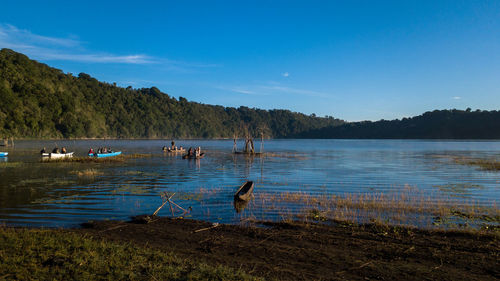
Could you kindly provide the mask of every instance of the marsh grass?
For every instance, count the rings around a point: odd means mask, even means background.
[[[122,244],[101,240],[94,240],[75,233],[71,233],[60,230],[26,229],[14,229],[0,226],[0,279],[5,280],[143,280],[257,280],[257,279],[240,271],[236,271],[222,266],[214,267],[178,258],[173,254],[151,248],[139,247],[129,244]]]
[[[24,164],[21,162],[0,162],[0,168],[16,168],[21,166]]]
[[[117,163],[124,162],[128,159],[135,159],[152,157],[152,154],[140,154],[137,153],[133,154],[126,154],[128,155],[121,154],[116,156],[99,158],[95,157],[80,157],[58,158],[56,159],[44,158],[40,162],[49,163],[62,163],[60,162],[69,163]]]
[[[133,154],[129,154],[123,155],[121,156],[125,158],[126,159],[131,159],[144,158],[148,158],[154,156],[151,154],[147,154],[135,153]]]
[[[476,158],[460,157],[453,157],[453,161],[458,164],[475,166],[479,167],[484,170],[493,171],[499,171],[500,169],[500,161],[496,159],[480,159]]]
[[[42,159],[41,162],[46,163],[118,163],[123,162],[125,161],[125,157],[118,155],[119,156],[109,157],[100,158],[94,157],[80,157],[60,158],[54,159],[46,158]]]
[[[478,203],[480,202],[459,200],[434,194],[425,195],[410,186],[401,191],[393,193],[363,193],[336,195],[313,195],[302,192],[256,193],[255,203],[257,208],[261,208],[266,212],[279,213],[283,220],[293,217],[308,221],[346,221],[356,223],[365,223],[374,222],[395,225],[402,225],[429,228],[442,228],[451,229],[456,228],[497,229],[500,224],[500,211],[494,202],[489,208]]]
[[[95,169],[85,169],[87,170],[72,171],[69,173],[77,175],[77,177],[82,178],[93,178],[100,175],[103,175],[104,173]]]

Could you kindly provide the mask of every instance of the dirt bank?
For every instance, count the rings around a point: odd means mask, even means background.
[[[430,231],[407,228],[372,225],[359,225],[337,224],[331,226],[316,224],[292,223],[265,223],[265,227],[245,227],[230,225],[222,225],[206,231],[193,232],[197,230],[210,227],[210,223],[191,220],[162,218],[148,224],[106,221],[86,224],[85,228],[71,230],[100,239],[106,239],[172,251],[179,257],[215,265],[222,264],[238,269],[240,268],[253,275],[271,279],[290,280],[363,280],[371,279],[386,280],[495,280],[500,278],[500,249],[497,235],[476,234],[461,232]]]

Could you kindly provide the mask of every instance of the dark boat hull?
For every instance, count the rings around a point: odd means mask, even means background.
[[[184,159],[200,159],[204,157],[205,155],[205,153],[203,153],[199,156],[198,157],[193,155],[194,156],[185,155],[181,157]]]
[[[246,201],[250,199],[251,199],[254,187],[254,182],[252,181],[248,181],[243,184],[240,187],[237,191],[234,196],[235,200],[239,200]]]

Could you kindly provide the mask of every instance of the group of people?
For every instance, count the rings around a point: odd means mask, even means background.
[[[201,156],[201,147],[195,148],[194,151],[192,147],[191,146],[188,150],[187,156],[190,157],[197,157]]]
[[[184,151],[184,148],[181,146],[177,147],[176,145],[175,147],[175,143],[173,140],[170,147],[164,146],[162,149],[162,150],[167,152],[178,151]]]
[[[52,151],[52,153],[56,153],[58,154],[62,153],[63,154],[67,153],[67,151],[65,147],[62,147],[61,150],[57,147],[55,147]],[[43,149],[39,152],[42,154],[48,153],[47,152],[47,151],[45,147],[43,147]]]
[[[111,148],[107,147],[101,147],[97,149],[97,152],[99,154],[107,153],[111,153],[114,151]],[[91,149],[89,150],[88,154],[92,154],[97,153],[95,152],[94,152],[93,148],[89,148]]]

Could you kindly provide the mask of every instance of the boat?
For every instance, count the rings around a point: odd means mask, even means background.
[[[50,157],[50,153],[41,153],[41,156],[44,157]]]
[[[186,152],[186,150],[184,149],[173,149],[175,150],[169,149],[163,149],[163,152],[173,153],[177,153]]]
[[[204,157],[205,155],[205,153],[202,153],[198,156],[194,155],[190,156],[187,154],[182,156],[183,159],[200,159]]]
[[[72,157],[74,152],[71,152],[67,153],[50,153],[49,157],[52,159],[52,158],[56,159],[59,158],[67,158]],[[43,154],[42,155],[43,157]]]
[[[249,200],[252,196],[252,194],[254,187],[254,182],[252,181],[248,181],[244,183],[243,183],[237,191],[234,196],[235,200],[240,200],[245,201]]]
[[[103,158],[106,157],[111,157],[119,155],[123,152],[119,151],[116,151],[118,152],[99,153],[89,153],[88,156],[91,157]]]
[[[0,157],[7,157],[8,156],[8,152],[0,152]]]

